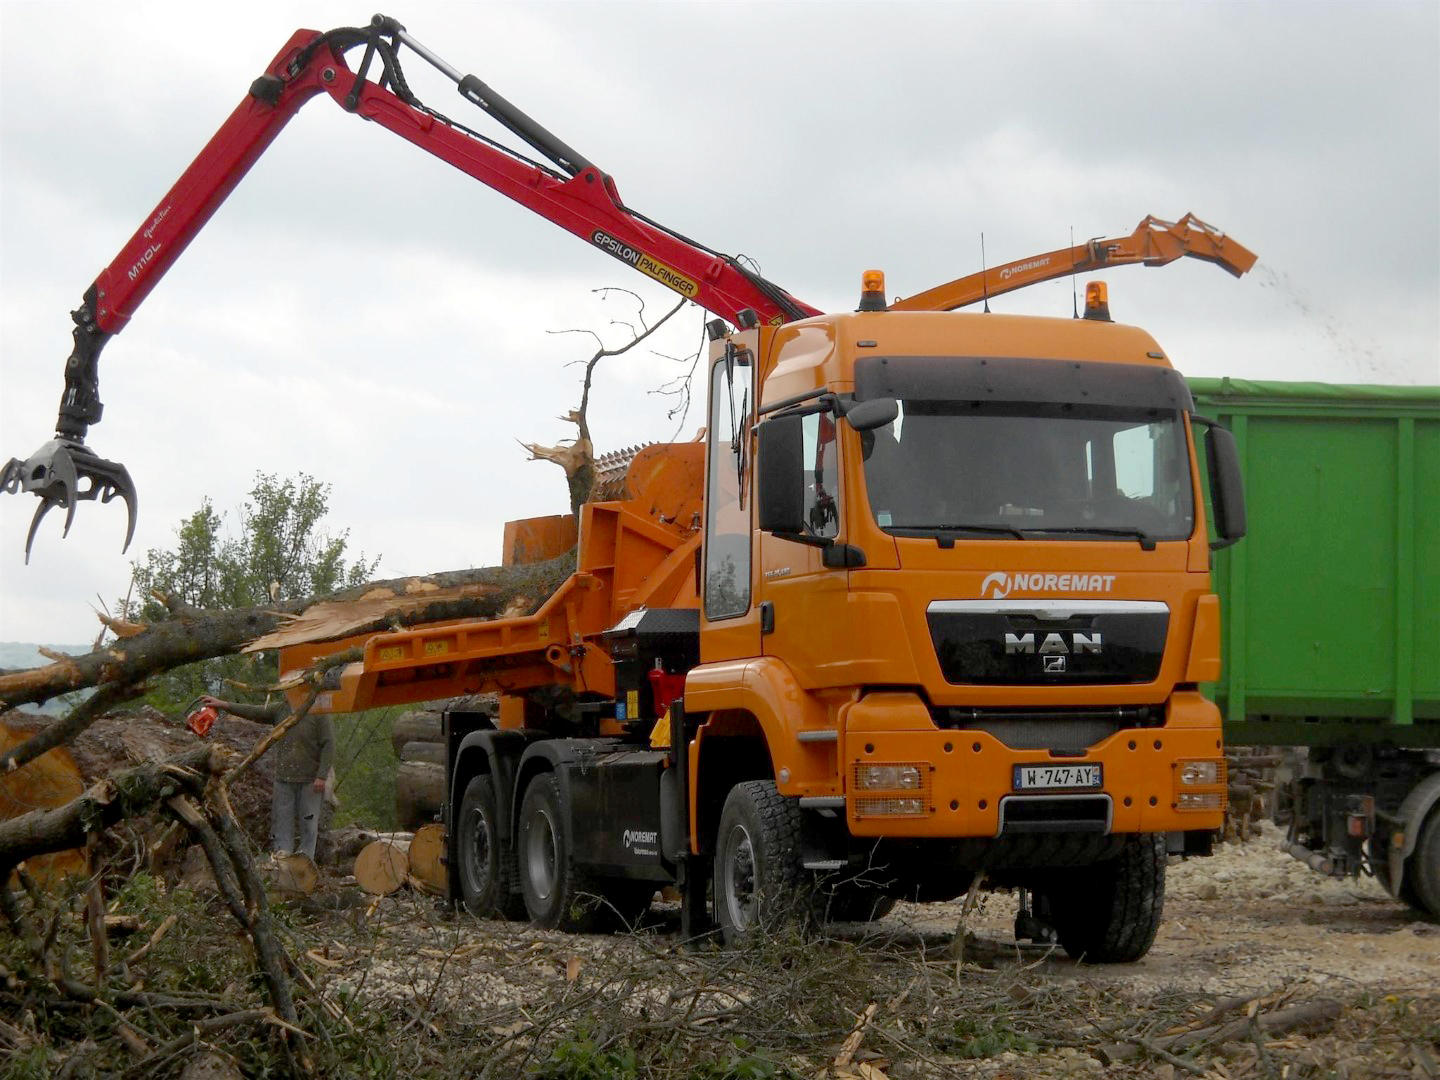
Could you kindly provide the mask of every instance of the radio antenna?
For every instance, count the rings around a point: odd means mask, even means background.
[[[1072,253],[1072,309],[1073,317],[1077,319],[1080,317],[1078,311],[1078,302],[1076,264]],[[1070,244],[1072,252],[1074,248],[1074,233],[1073,224],[1070,227]]]
[[[980,235],[980,242],[982,258],[982,294],[984,303],[983,312],[989,314],[990,310],[988,306],[988,268],[986,262],[984,233],[982,231]]]

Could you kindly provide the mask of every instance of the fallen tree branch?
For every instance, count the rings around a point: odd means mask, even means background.
[[[181,792],[200,794],[208,777],[220,773],[231,754],[222,747],[204,745],[165,761],[148,763],[122,771],[98,783],[64,806],[33,811],[0,823],[0,880],[5,880],[17,865],[29,857],[83,846],[88,836],[126,819],[147,812],[154,804]]]
[[[105,685],[85,701],[74,707],[64,719],[50,725],[23,742],[0,754],[0,771],[12,771],[20,768],[51,750],[68,743],[114,706],[138,696],[140,692],[132,685],[124,682]]]
[[[256,607],[200,612],[188,608],[170,618],[150,624],[142,632],[80,656],[71,657],[34,669],[0,674],[0,710],[45,700],[92,686],[115,684],[133,686],[157,672],[230,653],[276,648],[282,645],[328,641],[405,626],[463,618],[493,618],[510,608],[517,597],[524,597],[526,613],[535,611],[575,569],[574,552],[540,563],[457,571],[371,583],[323,598],[308,598]],[[33,755],[24,743],[9,754],[35,756],[73,736],[72,732],[50,735],[50,743]],[[123,696],[89,709],[91,719]]]

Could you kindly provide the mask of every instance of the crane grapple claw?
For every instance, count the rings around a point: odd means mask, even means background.
[[[0,471],[0,493],[32,492],[42,500],[33,518],[26,538],[25,555],[27,562],[39,524],[51,508],[61,506],[67,511],[62,537],[67,536],[79,501],[96,500],[107,503],[118,497],[125,501],[127,508],[127,531],[122,551],[127,549],[134,533],[137,515],[137,495],[128,471],[122,464],[102,459],[82,443],[71,439],[57,438],[46,443],[25,461],[12,458]]]

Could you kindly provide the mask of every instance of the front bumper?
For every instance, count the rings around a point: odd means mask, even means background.
[[[845,708],[839,748],[848,828],[852,836],[986,838],[1022,832],[1156,833],[1212,830],[1222,827],[1225,804],[1224,760],[1218,709],[1195,692],[1176,692],[1169,701],[1163,726],[1121,729],[1085,750],[1052,757],[1045,749],[1016,749],[986,731],[936,728],[923,701],[913,693],[874,693]],[[1017,766],[1082,766],[1101,765],[1101,787],[1022,791],[1014,786]]]

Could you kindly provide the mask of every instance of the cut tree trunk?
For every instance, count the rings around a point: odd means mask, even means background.
[[[312,859],[303,853],[280,855],[262,868],[262,873],[268,883],[281,893],[292,895],[308,896],[314,893],[319,879],[317,867]]]
[[[446,866],[444,860],[446,849],[446,840],[443,825],[431,824],[418,829],[414,835],[408,851],[410,876],[424,891],[438,895],[447,895],[448,887]]]
[[[411,840],[413,833],[409,831],[401,832],[381,832],[353,825],[349,825],[332,831],[329,835],[330,847],[330,858],[335,864],[351,865],[356,856],[368,845],[377,841]]]
[[[401,761],[396,774],[396,798],[397,820],[402,828],[414,830],[432,822],[440,815],[446,791],[444,766],[425,762]]]
[[[0,774],[0,819],[8,820],[37,809],[61,807],[83,793],[86,787],[75,759],[68,749],[61,747],[47,752],[21,769]],[[27,860],[26,871],[44,888],[71,876],[84,874],[88,869],[88,859],[82,850],[73,849],[34,856]],[[15,729],[0,720],[0,752],[20,743],[30,736],[24,728]],[[7,721],[17,714],[6,714]]]
[[[408,853],[411,842],[407,840],[387,840],[373,842],[365,847],[356,858],[353,873],[361,889],[370,894],[379,896],[390,895],[406,884],[409,873]]]

